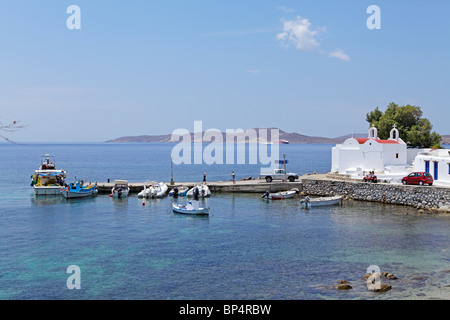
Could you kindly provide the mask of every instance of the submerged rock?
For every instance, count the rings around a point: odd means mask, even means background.
[[[392,289],[392,286],[388,284],[369,284],[368,286],[368,290],[372,292],[386,292]]]

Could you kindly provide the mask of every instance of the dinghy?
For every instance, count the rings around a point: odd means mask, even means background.
[[[186,206],[179,204],[172,204],[173,213],[174,212],[183,214],[194,215],[209,215],[209,208],[201,208],[198,206],[198,202],[193,203],[190,200]]]
[[[293,198],[297,192],[293,190],[289,190],[291,191],[286,191],[274,193],[270,193],[268,190],[262,197],[264,199],[277,200],[281,200],[286,199]]]
[[[179,186],[181,187],[175,187],[169,192],[169,196],[178,197],[178,196],[182,197],[186,196],[188,191],[189,191],[189,188],[184,186]]]
[[[140,191],[138,195],[139,198],[163,198],[166,194],[168,190],[168,186],[161,182],[159,183],[153,183],[148,189],[145,184],[144,186],[144,190]]]
[[[196,198],[200,197],[203,198],[209,197],[211,196],[211,192],[209,188],[206,184],[200,184],[190,189],[187,193],[187,197],[191,197]]]
[[[307,208],[321,206],[325,206],[336,205],[341,204],[342,200],[342,196],[325,197],[313,198],[309,198],[308,196],[304,198],[306,199],[301,200],[300,202],[302,206]]]

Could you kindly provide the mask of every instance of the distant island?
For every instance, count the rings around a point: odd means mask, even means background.
[[[367,137],[367,134],[349,134],[344,136],[333,138],[319,137],[303,135],[298,133],[288,133],[284,131],[279,129],[279,141],[286,141],[290,143],[301,144],[332,144],[341,143],[350,137],[361,138]],[[177,143],[181,141],[181,139],[177,139],[177,135],[173,140],[172,138],[172,134],[165,134],[163,135],[152,135],[130,136],[126,136],[106,141],[108,143]],[[226,134],[222,133],[223,141],[226,141]],[[259,128],[253,128],[257,133],[259,137]],[[274,128],[268,128],[269,141],[270,139],[270,129],[276,129]],[[212,142],[205,139],[203,139],[203,142]],[[193,133],[189,133],[191,134],[191,139],[193,142]],[[262,142],[258,139],[257,141],[249,141],[252,142]]]
[[[367,138],[367,133],[348,134],[343,136],[333,138],[310,136],[304,135],[297,133],[288,133],[279,129],[279,140],[289,141],[289,143],[300,144],[334,144],[343,143],[347,139],[353,136],[355,138]],[[177,143],[181,141],[181,139],[172,139],[172,134],[165,134],[163,135],[152,135],[130,136],[126,136],[106,141],[108,143]],[[442,135],[442,144],[446,145],[450,145],[450,135]],[[226,137],[225,133],[222,133],[223,137],[223,141],[226,141]],[[258,134],[260,129],[254,128]],[[193,133],[191,133],[191,138],[193,142]],[[204,139],[203,142],[208,143],[209,141]],[[269,127],[268,131],[270,134],[270,129],[275,129]],[[249,141],[252,142],[261,142],[259,141]]]

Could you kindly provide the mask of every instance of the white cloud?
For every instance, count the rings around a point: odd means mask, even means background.
[[[298,50],[306,52],[312,52],[326,55],[331,58],[335,58],[346,62],[350,61],[350,57],[341,50],[340,48],[328,53],[320,48],[321,44],[319,40],[320,33],[326,32],[326,27],[319,27],[313,28],[309,20],[298,15],[295,20],[283,20],[283,32],[277,34],[276,40],[281,42],[282,47],[289,47],[289,45],[294,45]]]
[[[317,38],[319,30],[311,30],[311,24],[308,19],[305,19],[299,16],[297,16],[296,20],[290,20],[284,21],[283,32],[278,34],[277,35],[276,39],[281,42],[283,46],[289,46],[290,43],[295,45],[296,48],[301,51],[311,51],[317,48],[320,44]]]
[[[279,6],[277,9],[286,13],[290,13],[295,11],[294,9],[285,7],[286,6]]]
[[[335,51],[328,53],[329,57],[336,58],[338,59],[346,62],[350,61],[350,57],[341,50],[340,49],[336,49]]]

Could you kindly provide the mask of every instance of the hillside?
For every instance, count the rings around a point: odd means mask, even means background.
[[[341,143],[353,135],[351,134],[334,138],[320,137],[303,135],[298,133],[288,133],[282,130],[279,130],[279,140],[286,140],[290,143],[321,144],[332,144]],[[175,136],[172,141],[172,134],[166,134],[164,135],[153,135],[131,136],[126,136],[106,141],[108,143],[177,143],[182,139]],[[250,139],[250,142],[266,142],[265,136],[259,140],[256,136],[256,139]],[[354,138],[365,137],[368,135],[366,134],[354,134]],[[222,137],[223,141],[226,141],[226,134],[222,132]],[[270,129],[268,129],[268,135],[267,140],[270,140]],[[255,128],[258,137],[260,128]],[[203,142],[211,142],[211,139],[204,139]],[[193,133],[191,133],[191,142],[193,139]],[[244,140],[244,135],[239,136]]]

